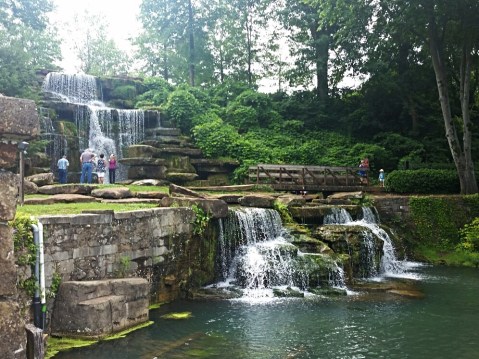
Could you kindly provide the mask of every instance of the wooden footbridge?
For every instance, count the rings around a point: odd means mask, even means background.
[[[276,190],[296,192],[294,191],[319,191],[330,192],[368,191],[372,189],[369,185],[369,169],[362,169],[364,176],[360,175],[358,167],[342,167],[320,166],[284,165],[259,164],[258,165],[249,167],[249,179],[250,183],[263,184],[269,185]]]

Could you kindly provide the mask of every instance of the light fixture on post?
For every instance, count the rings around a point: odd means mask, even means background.
[[[24,204],[24,166],[25,158],[24,156],[29,145],[29,143],[24,141],[23,141],[18,144],[19,156],[19,174],[20,178],[19,193],[19,202],[21,206]]]

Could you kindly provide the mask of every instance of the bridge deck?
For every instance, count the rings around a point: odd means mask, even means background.
[[[249,167],[249,179],[250,183],[263,184],[267,184],[271,186],[276,190],[293,191],[356,191],[365,190],[369,185],[368,169],[362,169],[364,176],[359,175],[359,167],[320,166],[284,165],[258,164],[258,165]]]

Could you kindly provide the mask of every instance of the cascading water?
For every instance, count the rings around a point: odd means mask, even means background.
[[[285,230],[282,226],[281,219],[277,211],[271,209],[251,208],[243,208],[231,212],[227,219],[220,224],[219,255],[217,264],[219,280],[223,282],[217,285],[224,286],[234,285],[242,288],[245,295],[251,297],[273,296],[271,288],[284,286],[306,288],[307,280],[304,274],[294,266],[294,261],[298,254],[297,248],[287,241]]]
[[[281,219],[278,212],[272,209],[252,208],[242,208],[231,212],[224,221],[220,221],[220,234],[218,240],[217,274],[219,283],[213,286],[222,288],[229,287],[240,288],[246,297],[272,297],[274,290],[288,288],[298,291],[308,290],[310,283],[310,277],[320,281],[319,277],[325,277],[326,284],[330,286],[344,288],[344,274],[341,268],[331,259],[324,259],[322,254],[302,253],[291,241],[290,235],[282,226]],[[316,259],[323,263],[328,262],[326,271],[321,276]],[[317,287],[322,284],[318,282],[313,285]]]
[[[405,271],[405,262],[397,260],[396,252],[392,240],[386,231],[379,226],[378,217],[371,207],[362,207],[362,219],[353,222],[353,220],[335,224],[340,224],[354,226],[362,226],[366,228],[363,234],[363,242],[361,248],[361,256],[363,260],[364,266],[362,270],[362,276],[365,278],[379,276],[401,276]],[[383,242],[381,260],[378,273],[375,257],[375,238],[379,239]],[[343,214],[341,218],[346,218]],[[343,208],[339,210],[345,211]],[[336,213],[335,217],[338,217]]]
[[[94,76],[82,74],[67,74],[52,72],[45,77],[42,91],[50,93],[62,101],[77,105],[75,111],[75,120],[79,137],[79,144],[81,149],[90,148],[97,154],[103,153],[107,157],[112,153],[116,154],[118,159],[123,159],[122,149],[140,142],[144,139],[145,128],[144,121],[144,111],[140,110],[113,109],[105,106],[98,95],[102,91]],[[120,163],[117,173],[117,180],[126,179],[126,171]],[[117,127],[112,124],[116,119],[118,123]]]

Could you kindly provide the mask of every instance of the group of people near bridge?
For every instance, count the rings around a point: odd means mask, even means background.
[[[105,155],[102,152],[98,157],[91,149],[87,148],[83,152],[80,157],[81,171],[80,183],[92,183],[92,176],[94,169],[97,174],[99,184],[103,184],[105,178],[106,170],[108,167],[109,179],[109,183],[114,185],[116,178],[117,160],[115,154],[110,154],[109,159],[105,159]],[[59,183],[63,184],[67,183],[67,174],[69,163],[65,154],[57,161]]]
[[[359,173],[361,184],[369,184],[368,176],[369,166],[369,159],[366,157],[360,161],[358,175]],[[380,169],[378,178],[379,182],[379,186],[384,187],[385,175],[384,169]]]

